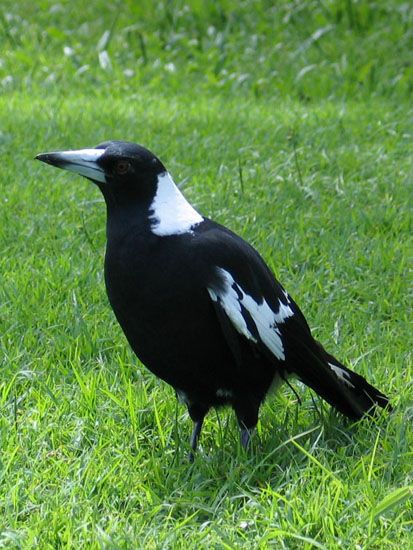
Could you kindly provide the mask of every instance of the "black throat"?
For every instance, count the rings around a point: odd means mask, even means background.
[[[149,178],[145,178],[144,183],[136,182],[128,182],[124,185],[120,185],[116,182],[108,179],[107,183],[98,185],[104,197],[107,211],[107,233],[108,245],[113,241],[122,238],[131,233],[145,233],[150,232],[151,224],[150,220],[151,208],[157,189],[158,175],[154,174]]]

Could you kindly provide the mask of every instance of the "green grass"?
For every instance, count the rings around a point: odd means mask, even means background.
[[[405,2],[356,1],[272,2],[163,2],[140,8],[130,1],[111,7],[108,2],[33,3],[4,1],[0,9],[0,113],[1,190],[0,257],[0,547],[15,548],[367,548],[413,548],[413,393],[410,266],[412,243],[412,8]],[[260,442],[247,454],[240,450],[235,420],[229,411],[209,414],[195,463],[189,467],[186,458],[191,423],[171,390],[147,372],[130,351],[108,305],[103,286],[104,205],[96,189],[86,181],[32,161],[35,154],[48,150],[85,147],[111,137],[141,142],[159,154],[199,210],[230,226],[255,245],[305,312],[317,337],[335,354],[392,397],[395,413],[352,426],[297,384],[302,405],[287,386],[263,405],[259,427]],[[99,65],[98,51],[108,51],[110,67]]]

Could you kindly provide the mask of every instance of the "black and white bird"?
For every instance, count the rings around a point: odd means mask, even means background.
[[[356,420],[375,408],[389,406],[388,398],[359,375],[351,371],[323,348],[314,338],[300,309],[276,279],[257,251],[241,238],[225,227],[201,215],[187,201],[160,160],[144,147],[124,141],[109,141],[99,144],[96,148],[40,154],[37,159],[60,168],[76,172],[94,182],[103,194],[107,208],[107,244],[105,260],[105,281],[110,304],[133,350],[144,365],[156,375],[171,385],[187,407],[194,426],[190,444],[195,451],[205,415],[211,407],[229,405],[234,409],[241,431],[241,444],[246,447],[258,420],[259,408],[273,384],[294,375],[347,417]]]

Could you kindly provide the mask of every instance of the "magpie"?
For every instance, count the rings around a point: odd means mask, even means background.
[[[385,395],[326,351],[313,337],[305,318],[293,299],[284,289],[256,250],[231,230],[203,216],[186,200],[162,162],[150,150],[131,142],[107,141],[93,148],[40,154],[35,158],[56,167],[78,173],[97,185],[104,197],[107,211],[107,241],[104,270],[107,294],[116,317],[134,353],[149,370],[174,388],[179,399],[185,403],[194,425],[190,443],[192,461],[206,413],[212,408],[228,405],[234,409],[240,429],[241,445],[246,448],[258,420],[259,409],[271,387],[294,376],[311,388],[345,416],[355,421],[378,407],[391,408]]]

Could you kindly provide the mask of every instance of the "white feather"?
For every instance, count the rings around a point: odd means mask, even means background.
[[[184,391],[177,389],[176,388],[176,393],[178,397],[179,401],[188,405],[189,403],[190,405],[190,401],[187,395]]]
[[[331,369],[340,380],[341,381],[348,386],[353,388],[355,387],[351,382],[349,373],[340,367],[329,362],[328,365],[329,365]]]
[[[191,232],[192,228],[203,221],[203,217],[195,210],[185,198],[175,184],[167,171],[158,176],[157,187],[156,194],[150,206],[150,210],[151,232],[159,236],[176,235]]]
[[[242,307],[248,311],[254,322],[261,340],[272,353],[280,360],[285,360],[284,348],[280,332],[278,325],[282,324],[286,319],[294,314],[289,305],[285,305],[279,299],[279,309],[276,314],[264,299],[260,305],[237,284],[230,273],[222,268],[218,268],[218,272],[220,276],[223,286],[222,290],[207,288],[212,299],[219,302],[232,322],[237,331],[252,341],[256,342],[256,338],[249,330],[246,322],[242,314]],[[239,294],[233,287],[233,284],[237,286],[240,292]]]

